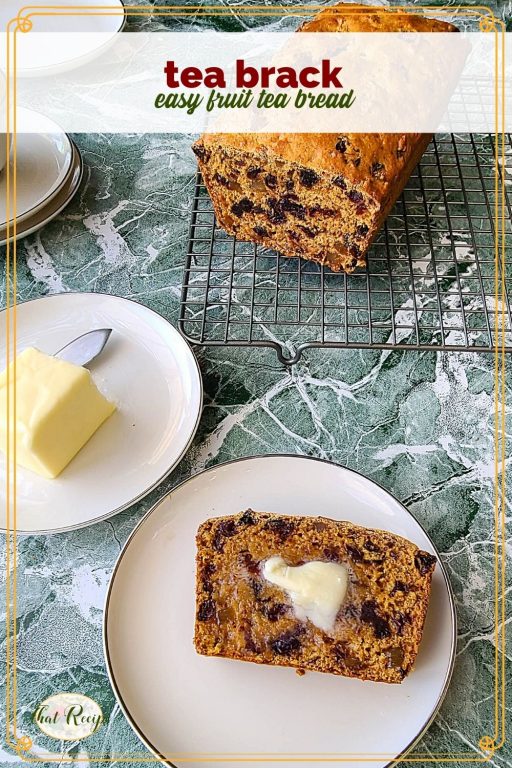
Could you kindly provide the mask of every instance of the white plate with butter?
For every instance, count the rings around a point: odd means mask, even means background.
[[[103,352],[90,366],[93,380],[100,393],[115,405],[116,411],[107,418],[57,478],[48,479],[20,466],[16,467],[16,529],[18,533],[51,533],[76,529],[107,518],[136,502],[158,485],[176,465],[189,447],[198,425],[202,407],[202,382],[196,359],[183,337],[162,316],[135,302],[110,295],[85,293],[63,293],[19,304],[16,309],[17,331],[17,353],[31,346],[50,355],[80,335],[96,328],[112,328],[113,332]],[[0,504],[6,508],[7,462],[4,453],[0,451]],[[0,312],[0,353],[2,361],[6,359],[7,310]],[[12,332],[12,308],[9,312]],[[2,528],[7,528],[4,516]]]
[[[304,765],[319,759],[340,760],[352,768],[384,766],[405,754],[424,732],[440,707],[449,683],[455,655],[456,622],[453,598],[446,573],[430,538],[412,515],[387,491],[357,473],[331,463],[300,456],[265,456],[244,459],[214,467],[187,480],[156,504],[133,531],[119,557],[109,587],[104,618],[104,640],[107,668],[117,699],[134,731],[157,757],[180,768],[230,761],[231,766],[265,766],[273,759],[290,768],[300,759]],[[438,557],[425,629],[415,667],[402,684],[373,683],[310,671],[300,678],[291,668],[265,666],[227,659],[198,656],[193,645],[195,609],[195,536],[198,526],[208,518],[236,513],[248,508],[288,515],[320,515],[397,533]]]

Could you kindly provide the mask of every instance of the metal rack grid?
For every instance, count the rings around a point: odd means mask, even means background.
[[[504,314],[506,351],[512,351],[512,318],[509,293],[512,264],[505,266],[505,306],[495,306],[495,166],[493,137],[486,135],[445,135],[434,138],[369,252],[368,269],[349,275],[335,273],[314,263],[282,256],[253,243],[239,242],[218,227],[209,197],[198,173],[196,183],[179,318],[180,330],[192,344],[225,346],[263,346],[275,348],[281,363],[295,364],[304,350],[312,347],[491,351],[495,342],[495,321],[500,329]],[[506,223],[504,237],[508,246],[512,241],[512,210],[508,187],[505,182]],[[506,154],[511,163],[510,171],[500,167],[500,174],[512,175],[512,140],[508,135]]]

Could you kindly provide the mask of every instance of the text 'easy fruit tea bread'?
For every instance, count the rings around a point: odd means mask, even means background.
[[[431,139],[429,134],[227,134],[204,134],[193,146],[203,178],[213,203],[218,222],[230,234],[241,240],[258,242],[287,256],[309,259],[326,265],[333,270],[350,272],[365,265],[368,248],[400,194]],[[301,27],[302,32],[458,32],[454,25],[419,15],[388,10],[355,11],[351,6],[338,5],[326,9]]]
[[[282,516],[249,510],[238,515],[210,519],[201,525],[197,534],[195,647],[200,654],[329,673],[379,682],[400,683],[413,667],[421,640],[436,558],[402,537],[386,532],[320,517]]]

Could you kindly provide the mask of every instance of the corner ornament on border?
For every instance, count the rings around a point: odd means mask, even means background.
[[[496,746],[495,739],[487,735],[480,737],[479,746],[481,750],[484,754],[487,760],[491,760],[496,750]]]
[[[495,19],[493,15],[489,16],[481,16],[479,20],[479,28],[481,33],[496,32],[496,26]]]
[[[28,736],[22,736],[18,738],[17,737],[15,745],[15,750],[19,756],[23,759],[23,753],[29,752],[32,746],[32,739]]]
[[[17,23],[14,29],[14,32],[19,32],[26,33],[32,30],[33,26],[33,21],[27,16],[19,15],[13,20]]]

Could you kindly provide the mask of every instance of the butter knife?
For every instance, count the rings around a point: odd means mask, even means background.
[[[106,329],[99,329],[88,332],[76,338],[53,355],[55,357],[80,366],[86,366],[94,360],[102,351],[111,335],[112,329],[104,328]]]

